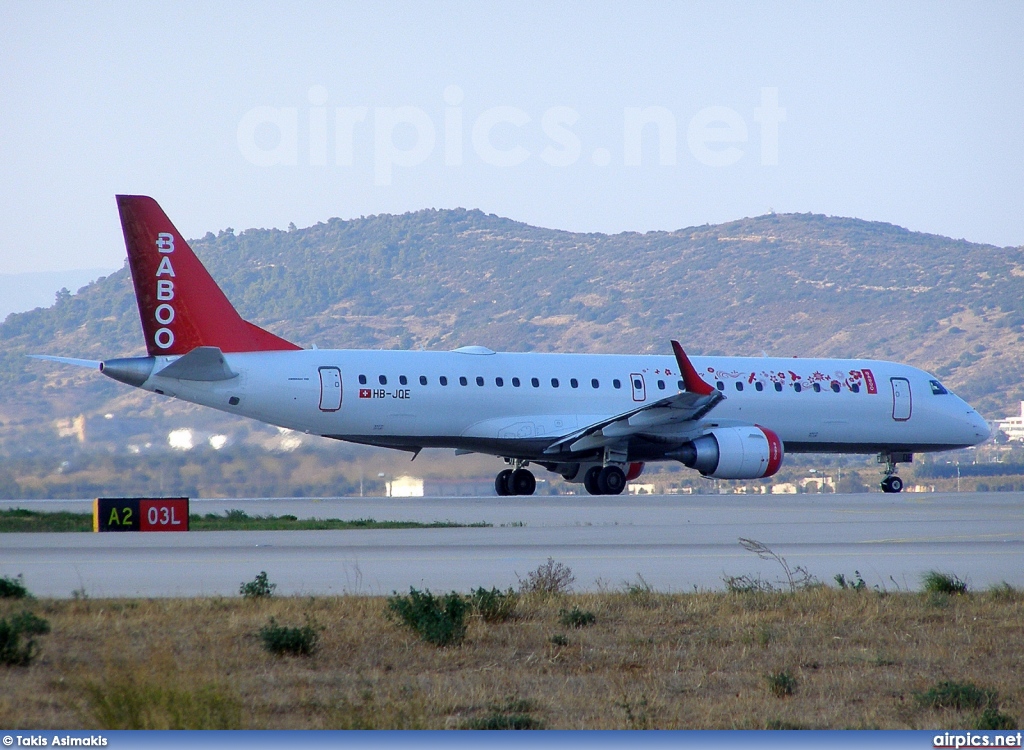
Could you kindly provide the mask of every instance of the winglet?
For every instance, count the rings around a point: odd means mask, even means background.
[[[682,348],[679,342],[671,339],[671,343],[678,366],[683,379],[686,391],[707,397],[716,391],[700,377]]]

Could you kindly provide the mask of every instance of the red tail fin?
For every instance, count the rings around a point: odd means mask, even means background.
[[[215,346],[226,352],[293,350],[301,348],[241,318],[224,294],[154,199],[144,196],[116,196],[140,314],[149,355],[170,355],[185,354],[199,346]]]

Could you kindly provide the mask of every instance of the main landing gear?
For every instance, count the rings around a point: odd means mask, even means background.
[[[508,496],[519,495],[528,496],[534,494],[536,487],[536,480],[532,472],[525,468],[526,463],[516,463],[516,469],[505,469],[498,474],[495,480],[495,486],[496,494],[500,496]]]
[[[911,462],[913,459],[913,453],[881,453],[878,457],[878,463],[884,463],[886,467],[884,471],[885,475],[880,484],[881,488],[884,493],[900,493],[904,487],[904,483],[902,479],[895,474],[897,470],[896,466],[898,462]]]
[[[592,466],[584,476],[584,487],[590,495],[620,495],[626,485],[626,476],[621,467],[614,465],[606,466]]]

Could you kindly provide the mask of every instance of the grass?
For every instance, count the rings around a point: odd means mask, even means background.
[[[469,599],[473,608],[485,622],[494,623],[507,621],[513,618],[518,599],[517,595],[511,588],[504,592],[494,588],[488,590],[480,587],[471,592]]]
[[[153,680],[148,676],[140,681],[130,669],[123,668],[106,673],[100,680],[88,680],[83,683],[81,691],[83,724],[99,729],[118,730],[141,730],[145,729],[184,730],[238,729],[242,726],[243,709],[240,699],[227,687],[216,682],[192,686],[177,684],[173,677],[170,682]]]
[[[980,688],[972,683],[968,682],[942,681],[925,692],[916,695],[917,701],[928,708],[962,710],[987,708],[995,702],[997,696],[995,692],[989,689]]]
[[[945,573],[933,570],[926,573],[922,578],[922,588],[924,592],[929,594],[952,595],[959,595],[966,594],[968,590],[968,584],[953,573]]]
[[[27,610],[51,623],[34,660],[26,667],[0,667],[0,726],[32,729],[148,727],[159,728],[448,728],[525,725],[523,717],[547,729],[702,728],[867,728],[966,729],[987,725],[1010,726],[1024,717],[1024,627],[1024,598],[980,591],[950,598],[948,607],[936,609],[917,593],[891,592],[887,595],[819,587],[795,592],[739,595],[722,592],[649,593],[641,604],[624,591],[560,596],[519,595],[514,619],[497,622],[466,616],[464,638],[458,647],[436,648],[389,614],[388,598],[365,596],[166,599],[0,600],[0,620]],[[266,651],[257,633],[271,620],[290,627],[307,620],[320,626],[317,650],[307,658],[282,658]],[[551,642],[560,632],[559,611],[572,608],[599,613],[597,623]],[[799,686],[785,699],[772,695],[765,676],[788,670]],[[969,692],[938,688],[943,683],[975,686],[982,698],[972,702]],[[990,691],[998,702],[973,709]],[[756,634],[772,633],[763,647]],[[917,699],[933,690],[937,700]]]
[[[249,516],[246,512],[236,509],[220,514],[190,514],[190,531],[278,530],[329,530],[384,529],[491,527],[489,523],[482,522],[467,524],[445,521],[425,523],[410,521],[378,521],[372,518],[348,520],[332,519],[300,519],[288,513],[280,516],[268,515]],[[0,532],[92,532],[92,513],[43,512],[13,508],[0,511]]]
[[[776,697],[781,698],[791,696],[795,693],[797,686],[797,680],[788,669],[782,671],[770,673],[765,678],[768,686],[769,692]]]
[[[469,718],[463,721],[459,728],[474,730],[523,730],[544,729],[543,722],[531,715],[535,708],[534,704],[527,700],[511,698],[502,703],[491,703],[486,714]]]
[[[0,510],[0,533],[7,532],[92,532],[92,513],[52,512],[40,512],[17,508],[10,508],[5,510]]]

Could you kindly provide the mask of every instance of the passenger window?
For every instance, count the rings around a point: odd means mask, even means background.
[[[513,377],[511,382],[512,382],[513,387],[517,388],[520,387],[520,379],[517,377]]]
[[[677,389],[681,391],[686,389],[685,388],[685,383],[682,379],[677,382]]]
[[[367,383],[367,377],[362,374],[358,376],[358,381],[360,385],[366,385]]]
[[[448,382],[448,380],[446,376],[440,376],[439,378],[439,382],[441,386],[447,386]]]
[[[503,378],[501,377],[496,377],[495,379],[495,383],[497,387],[503,387],[504,383]]]
[[[796,382],[793,384],[794,390],[799,394],[802,390],[802,386],[800,382]]]
[[[759,392],[763,391],[764,387],[763,383],[759,381],[758,381],[754,383],[755,387],[755,390]]]
[[[934,395],[948,395],[948,391],[939,381],[935,380],[929,380],[931,390]]]
[[[407,385],[408,383],[407,377],[403,375],[399,376],[399,383],[402,385]]]
[[[593,389],[598,389],[600,384],[598,379],[593,379],[592,378],[591,383]]]
[[[832,381],[830,387],[833,392],[838,394],[840,392],[841,388],[840,384],[836,381]]]
[[[539,386],[539,379],[535,377],[531,379],[531,384],[534,388],[538,388]]]
[[[575,377],[570,380],[570,386],[575,389],[578,388],[578,381]]]
[[[723,382],[721,381],[716,381],[716,387],[719,391],[723,391],[725,390],[725,386]]]
[[[428,383],[427,377],[422,375],[419,377],[419,381],[422,386],[426,386]]]
[[[781,382],[774,382],[774,387],[777,392],[781,392],[783,390],[783,386]]]
[[[387,380],[386,376],[382,375],[380,375],[378,379],[380,384],[382,385],[386,385],[387,384]]]
[[[559,387],[559,380],[556,378],[552,378],[551,381],[551,385],[554,389]]]
[[[618,379],[614,379],[613,382],[613,388],[618,389],[622,388],[621,387],[621,381]]]
[[[737,391],[743,391],[745,385],[741,382],[736,382],[735,385]]]
[[[461,386],[467,386],[468,384],[468,379],[464,376],[460,376],[459,381]]]
[[[821,387],[820,383],[815,383],[811,386],[815,392],[821,392]]]
[[[855,383],[851,386],[852,393],[859,393],[860,388],[859,384]]]
[[[482,387],[484,384],[484,379],[482,376],[478,376],[477,375],[476,380],[477,385]]]
[[[663,380],[658,380],[657,383],[659,390],[665,390],[666,386],[665,381]]]

